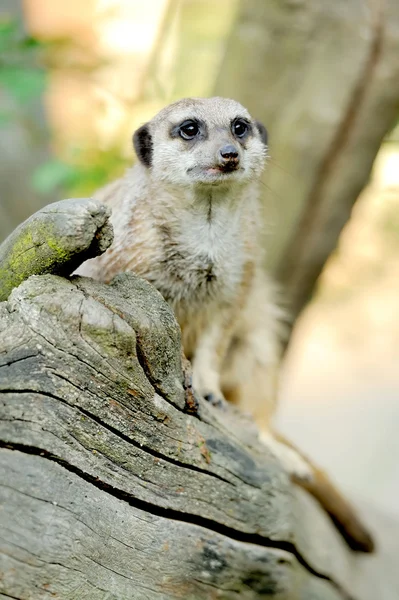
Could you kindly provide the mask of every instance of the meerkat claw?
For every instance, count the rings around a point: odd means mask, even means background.
[[[204,399],[212,405],[220,409],[225,409],[226,407],[226,401],[222,396],[211,392],[204,395]]]

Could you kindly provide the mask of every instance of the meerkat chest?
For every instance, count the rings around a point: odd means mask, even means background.
[[[206,305],[212,302],[228,302],[233,299],[240,284],[246,259],[245,246],[239,219],[232,219],[230,215],[224,215],[222,211],[215,215],[205,215],[194,213],[187,214],[183,222],[176,223],[163,223],[160,229],[163,252],[158,271],[157,287],[168,301],[177,309],[182,303],[193,308]]]

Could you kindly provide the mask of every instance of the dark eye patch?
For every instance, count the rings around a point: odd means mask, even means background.
[[[174,138],[180,137],[182,139],[186,141],[190,141],[198,139],[204,139],[206,133],[206,129],[205,124],[201,121],[197,119],[186,119],[178,124],[173,126],[170,132],[171,137]]]
[[[255,122],[256,127],[258,130],[261,140],[266,147],[268,144],[268,133],[266,129],[262,123],[258,121]]]
[[[250,122],[246,119],[238,117],[231,122],[231,130],[234,136],[239,139],[244,139],[250,134],[252,130]]]
[[[191,121],[187,121],[180,125],[179,130],[179,135],[184,139],[188,140],[192,139],[198,135],[200,131],[199,124],[195,121],[193,121],[189,120]]]

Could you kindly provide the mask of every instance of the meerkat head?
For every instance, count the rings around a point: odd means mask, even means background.
[[[139,159],[150,171],[155,180],[183,186],[198,185],[214,185],[249,181],[260,174],[264,164],[267,150],[267,133],[263,125],[253,119],[245,108],[236,101],[219,97],[212,98],[190,98],[181,100],[164,108],[150,121],[137,130],[133,137],[134,147]]]

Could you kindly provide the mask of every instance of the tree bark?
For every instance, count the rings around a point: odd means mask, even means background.
[[[242,1],[237,21],[229,40],[215,91],[219,95],[237,98],[269,128],[271,158],[265,174],[264,200],[267,207],[268,256],[267,265],[284,289],[284,296],[291,309],[293,323],[313,292],[318,277],[327,259],[336,246],[339,235],[361,190],[367,183],[374,159],[384,137],[397,121],[399,112],[399,3],[395,0],[340,0],[329,2],[295,0],[264,2],[250,0]]]
[[[71,200],[48,207],[23,224],[0,253],[8,257],[38,222],[37,242],[24,265],[22,282],[0,306],[1,483],[1,559],[0,598],[39,600],[46,597],[102,599],[255,599],[267,596],[278,599],[329,600],[376,599],[375,589],[388,600],[396,598],[397,571],[387,569],[383,552],[389,553],[389,543],[376,524],[375,531],[380,551],[372,559],[352,553],[314,500],[292,486],[277,460],[258,441],[254,425],[232,410],[220,411],[197,397],[193,403],[188,374],[182,369],[179,327],[168,305],[151,285],[132,274],[119,275],[110,286],[82,277],[60,278],[57,252],[45,261],[45,274],[28,277],[28,261],[36,274],[39,256],[57,230],[64,233],[57,242],[72,259],[61,267],[65,276],[87,257],[87,247],[98,247],[98,220],[95,226],[77,227],[83,223],[93,224],[93,215],[102,215],[100,229],[110,241],[106,210],[92,200],[75,200],[74,211],[80,218],[70,219]]]
[[[33,274],[52,273],[62,275],[69,275],[85,260],[95,257],[105,251],[113,242],[113,230],[109,221],[110,209],[92,200],[70,199],[49,205],[30,217],[16,229],[0,246],[0,301],[7,299],[12,289]]]

